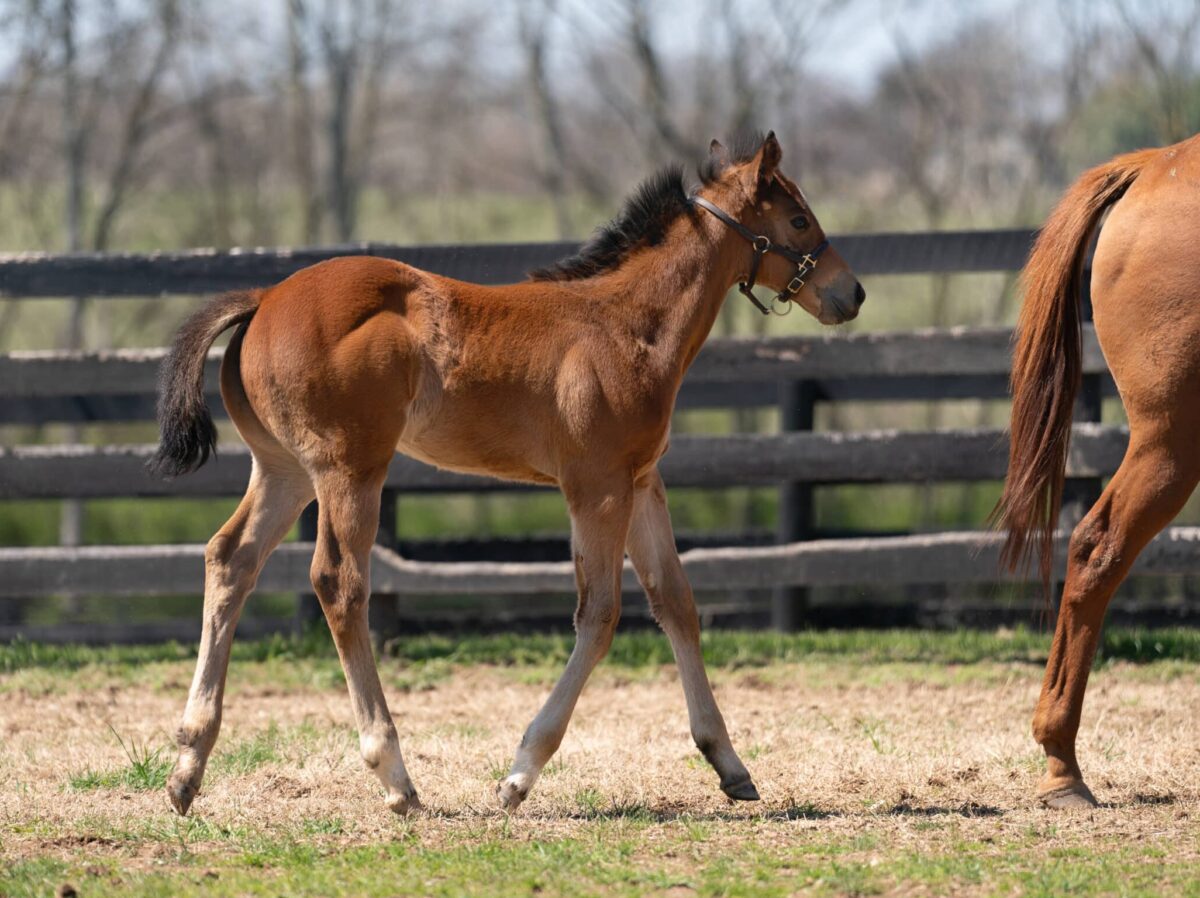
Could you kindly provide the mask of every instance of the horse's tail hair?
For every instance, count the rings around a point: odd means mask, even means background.
[[[157,417],[160,430],[160,443],[154,455],[147,463],[149,470],[157,476],[169,478],[190,472],[203,465],[216,450],[217,432],[204,395],[204,370],[208,349],[221,333],[234,325],[248,321],[259,307],[262,290],[233,291],[213,298],[184,322],[161,366],[158,381]]]
[[[1083,263],[1092,234],[1105,210],[1118,200],[1160,151],[1152,148],[1122,155],[1083,174],[1066,192],[1040,232],[1023,273],[1024,301],[1017,325],[1011,379],[1012,406],[1008,473],[1003,493],[991,517],[994,525],[1008,532],[1000,558],[1007,570],[1027,569],[1036,549],[1044,592],[1049,601],[1055,524],[1061,505],[1074,404],[1083,368],[1080,308]]]

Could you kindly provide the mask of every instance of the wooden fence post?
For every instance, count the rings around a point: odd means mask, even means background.
[[[369,626],[372,642],[378,652],[387,640],[399,635],[399,595],[395,593],[385,593],[373,592],[370,598],[369,611]],[[397,537],[396,532],[398,492],[390,489],[384,489],[381,496],[380,523],[376,542],[394,551],[397,547]]]
[[[777,532],[778,543],[790,543],[811,537],[813,522],[813,492],[811,484],[800,482],[787,482],[780,487]],[[811,431],[814,426],[814,415],[817,386],[813,381],[785,381],[780,384],[780,431]],[[795,631],[803,625],[807,616],[808,590],[801,585],[776,588],[772,599],[771,616],[771,628],[782,631]]]

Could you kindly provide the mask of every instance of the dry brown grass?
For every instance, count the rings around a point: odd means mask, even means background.
[[[1093,676],[1080,743],[1085,773],[1105,808],[1070,816],[1042,810],[1030,798],[1042,763],[1027,729],[1041,674],[1034,665],[857,665],[837,660],[714,673],[714,681],[734,739],[765,800],[758,804],[730,804],[690,742],[679,684],[673,670],[600,670],[581,700],[561,750],[520,812],[509,821],[497,810],[492,791],[527,723],[549,690],[544,678],[516,669],[479,666],[459,669],[425,689],[389,692],[408,766],[429,813],[401,822],[384,811],[376,784],[359,760],[344,688],[271,685],[252,665],[234,666],[218,752],[194,810],[206,827],[181,832],[162,791],[71,787],[83,770],[117,770],[129,763],[113,732],[142,746],[167,747],[184,698],[189,672],[184,664],[157,665],[151,686],[113,680],[95,686],[73,679],[58,690],[33,681],[0,682],[0,859],[12,864],[48,858],[76,866],[118,859],[123,869],[187,870],[244,856],[246,841],[219,835],[236,832],[307,837],[336,851],[405,839],[430,851],[495,840],[587,839],[601,830],[636,831],[638,850],[659,873],[694,869],[687,828],[701,826],[705,856],[735,856],[747,847],[779,860],[808,842],[868,866],[900,857],[954,857],[966,844],[983,853],[1151,847],[1164,864],[1197,862],[1200,803],[1200,691],[1196,667],[1110,665]],[[888,894],[932,894],[936,884],[913,889],[899,874],[881,879]],[[988,883],[951,880],[957,893],[991,894]],[[404,679],[394,661],[385,666],[385,680]]]

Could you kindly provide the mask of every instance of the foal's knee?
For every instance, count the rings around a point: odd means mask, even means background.
[[[310,569],[310,582],[332,626],[337,627],[343,622],[355,618],[364,609],[368,596],[365,579],[355,565],[351,564],[344,558],[336,562],[318,554]]]

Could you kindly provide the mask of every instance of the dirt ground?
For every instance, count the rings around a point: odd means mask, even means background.
[[[452,669],[414,686],[411,669],[395,661],[384,665],[384,677],[408,767],[428,812],[403,822],[385,812],[377,784],[359,759],[348,700],[335,672],[320,665],[285,675],[265,664],[234,665],[221,739],[193,814],[201,828],[173,817],[162,789],[94,781],[130,767],[129,753],[165,762],[191,674],[187,664],[165,662],[140,672],[56,677],[51,671],[0,676],[0,861],[12,865],[55,861],[73,867],[117,861],[123,869],[169,870],[187,853],[189,870],[246,855],[246,833],[312,841],[339,850],[403,839],[429,850],[504,837],[520,840],[586,839],[600,821],[635,820],[634,843],[654,855],[655,870],[691,869],[687,856],[669,848],[686,826],[703,825],[705,852],[804,850],[805,844],[835,846],[863,865],[970,851],[1020,852],[1140,850],[1178,867],[1200,859],[1200,674],[1194,664],[1110,665],[1093,675],[1079,744],[1086,777],[1103,805],[1097,812],[1065,814],[1040,809],[1031,798],[1042,763],[1027,724],[1040,682],[1040,668],[1025,664],[857,664],[833,661],[714,671],[713,679],[734,740],[764,797],[759,804],[731,804],[690,742],[679,682],[672,668],[600,669],[581,700],[565,741],[525,805],[510,820],[499,811],[493,794],[524,728],[549,691],[551,671],[485,666]],[[863,892],[811,879],[795,887],[842,894],[934,894],[941,879],[907,883],[899,869]],[[988,884],[951,874],[947,894],[989,893]]]

